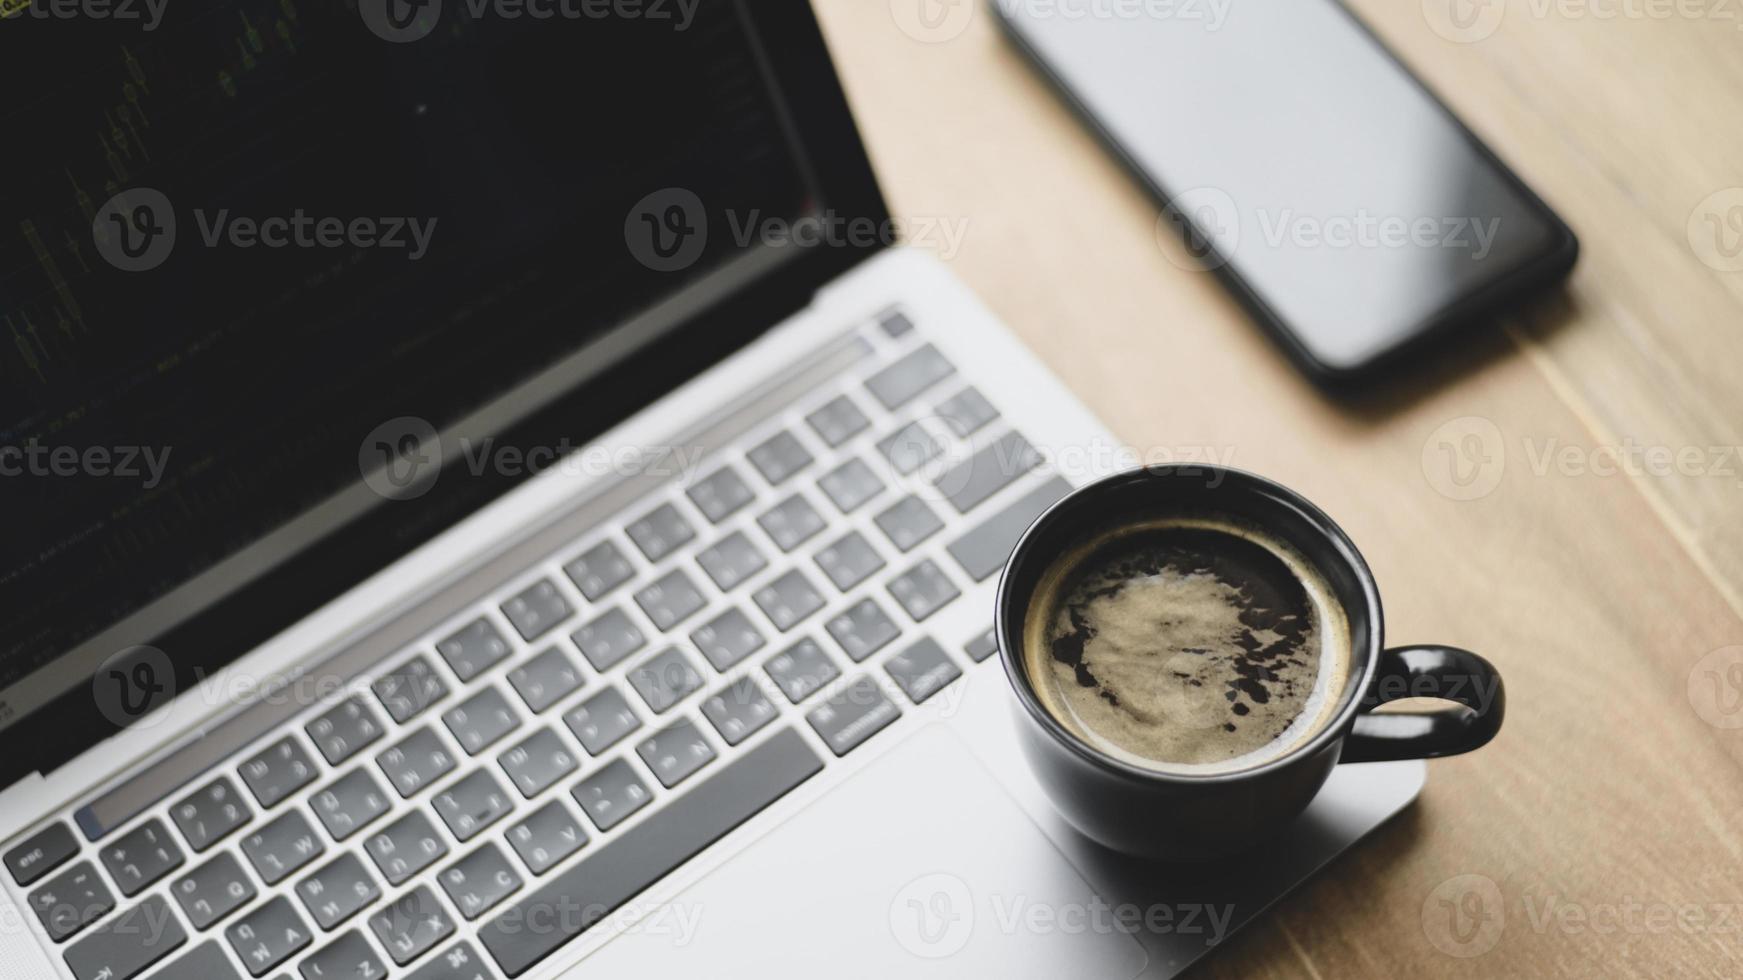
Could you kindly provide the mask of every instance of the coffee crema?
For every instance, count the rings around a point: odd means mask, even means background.
[[[1152,770],[1189,774],[1228,772],[1257,766],[1288,754],[1323,729],[1335,713],[1352,657],[1346,613],[1317,569],[1292,546],[1244,522],[1216,517],[1183,517],[1127,525],[1093,539],[1056,561],[1037,586],[1024,623],[1024,667],[1043,708],[1075,736],[1115,758]]]

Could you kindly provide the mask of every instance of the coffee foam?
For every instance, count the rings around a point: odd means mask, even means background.
[[[1024,629],[1024,667],[1043,706],[1072,733],[1103,752],[1139,767],[1182,774],[1211,774],[1251,768],[1287,754],[1321,731],[1335,713],[1352,659],[1346,614],[1317,569],[1288,543],[1232,518],[1181,518],[1129,525],[1095,538],[1056,561],[1037,587]]]

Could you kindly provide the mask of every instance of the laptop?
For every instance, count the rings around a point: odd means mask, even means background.
[[[1059,821],[1015,750],[1009,697],[989,633],[996,576],[1021,530],[1055,498],[1119,465],[1114,438],[937,259],[899,245],[812,14],[801,0],[623,5],[427,4],[413,8],[220,0],[162,11],[159,23],[49,21],[3,66],[9,127],[35,149],[10,158],[0,296],[4,495],[12,521],[0,560],[0,976],[76,980],[405,977],[426,980],[642,975],[1171,977],[1416,797],[1421,763],[1344,766],[1288,833],[1238,861],[1200,870],[1151,866],[1096,849]]]

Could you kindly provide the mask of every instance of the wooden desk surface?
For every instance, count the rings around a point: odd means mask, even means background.
[[[1153,203],[1109,160],[997,33],[983,8],[948,40],[922,42],[898,27],[899,0],[818,0],[819,14],[894,213],[909,220],[967,219],[950,265],[1125,440],[1138,447],[1200,453],[1268,474],[1307,493],[1345,525],[1370,558],[1385,592],[1390,642],[1448,641],[1483,652],[1504,670],[1511,710],[1502,736],[1479,754],[1434,762],[1421,802],[1207,960],[1198,975],[1256,977],[1617,975],[1736,976],[1743,972],[1743,669],[1743,581],[1743,270],[1715,247],[1708,216],[1742,223],[1743,12],[1712,0],[1673,5],[1495,0],[1472,41],[1449,41],[1444,0],[1353,0],[1367,21],[1575,227],[1585,251],[1566,293],[1506,322],[1492,350],[1425,380],[1419,395],[1359,411],[1332,405],[1310,390],[1206,274],[1183,270],[1177,245],[1158,245]],[[1612,450],[1638,463],[1633,474],[1611,471]],[[1702,16],[1646,16],[1651,9],[1694,10]]]

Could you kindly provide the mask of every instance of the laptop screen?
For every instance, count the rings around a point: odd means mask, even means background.
[[[771,40],[801,44],[809,67],[826,64],[804,3],[681,2],[625,4],[522,0],[377,0],[321,5],[297,0],[138,0],[129,19],[63,13],[77,5],[36,5],[10,17],[0,113],[10,146],[0,169],[0,501],[10,519],[0,552],[0,730],[61,702],[90,700],[93,672],[121,649],[160,643],[179,673],[216,668],[537,470],[539,460],[451,458],[456,432],[477,448],[543,421],[542,444],[577,445],[773,322],[700,325],[708,313],[808,259],[758,229],[832,207],[828,156],[810,149],[793,71]]]

